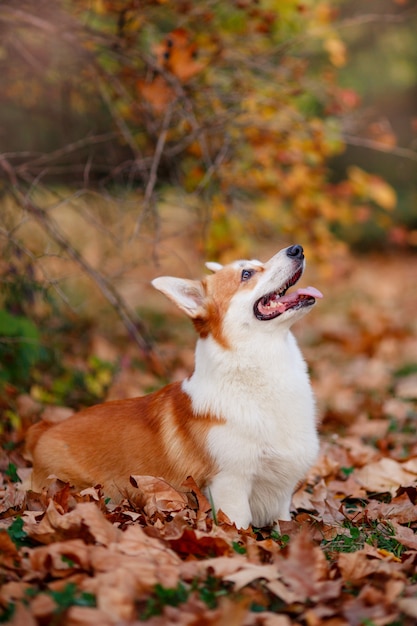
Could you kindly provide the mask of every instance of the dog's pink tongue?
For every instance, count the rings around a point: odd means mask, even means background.
[[[301,288],[294,292],[289,293],[284,295],[277,299],[277,302],[284,304],[292,304],[297,301],[297,298],[302,295],[304,295],[315,298],[322,298],[323,296],[321,292],[317,289],[313,287],[307,287],[305,288]]]
[[[310,296],[314,298],[323,298],[323,294],[317,289],[313,287],[309,286],[310,287],[302,288],[298,289],[297,292],[298,295],[305,295]]]

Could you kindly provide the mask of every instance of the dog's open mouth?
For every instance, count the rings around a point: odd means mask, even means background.
[[[289,310],[294,310],[313,305],[316,298],[322,298],[323,296],[319,290],[313,287],[300,288],[296,292],[288,294],[285,292],[298,281],[302,274],[302,268],[294,274],[286,284],[277,291],[272,292],[260,298],[254,305],[254,312],[256,317],[260,320],[269,320],[277,317]]]

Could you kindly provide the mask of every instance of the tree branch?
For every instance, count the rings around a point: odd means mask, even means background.
[[[387,146],[386,144],[371,139],[355,136],[343,134],[343,139],[346,144],[366,148],[412,160],[417,161],[417,152],[410,149],[397,146]]]
[[[158,138],[145,191],[142,213],[137,218],[132,237],[135,238],[139,232],[140,226],[147,212],[157,181],[157,175],[158,169],[163,152],[172,115],[173,109],[173,104],[167,107],[163,121],[161,131]]]

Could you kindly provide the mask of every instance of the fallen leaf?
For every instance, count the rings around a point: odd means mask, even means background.
[[[55,542],[50,545],[32,549],[29,554],[31,566],[35,572],[41,573],[44,578],[47,574],[54,577],[67,577],[74,568],[79,568],[84,570],[88,570],[90,562],[88,546],[80,539],[74,539],[61,542]]]
[[[2,559],[2,563],[3,567],[13,569],[17,566],[20,556],[17,548],[6,530],[0,530],[0,552]]]
[[[14,603],[18,600],[23,600],[27,591],[30,587],[30,584],[26,582],[16,581],[11,581],[3,584],[0,590],[0,602],[2,606],[6,605],[11,602]]]
[[[233,549],[226,537],[220,536],[220,534],[214,535],[209,535],[200,531],[188,528],[184,528],[181,536],[168,542],[171,548],[184,557],[188,555],[198,558],[210,556],[223,556],[233,553]]]
[[[417,471],[410,471],[402,464],[390,458],[383,458],[378,461],[374,462],[354,471],[353,476],[355,480],[369,491],[378,492],[388,492],[395,494],[398,487],[411,484],[416,480],[417,475]]]
[[[63,514],[59,512],[55,503],[51,500],[43,518],[38,524],[26,519],[24,528],[28,534],[39,542],[48,544],[52,542],[81,536],[88,542],[95,542],[104,545],[108,545],[117,540],[121,531],[107,521],[102,513],[94,503],[78,503],[75,509],[67,513]]]
[[[388,520],[391,522],[397,522],[400,524],[406,524],[412,522],[417,521],[417,508],[410,500],[407,494],[403,492],[403,494],[393,499],[388,503],[381,502],[374,500],[369,501],[366,507],[366,514],[372,519]]]
[[[406,526],[402,526],[398,523],[392,520],[391,524],[394,530],[395,539],[405,546],[414,550],[417,550],[417,536],[414,530]]]
[[[238,571],[231,575],[224,576],[224,580],[231,582],[233,582],[237,591],[254,581],[259,579],[263,579],[267,581],[272,581],[277,579],[279,575],[276,565],[257,565],[249,563],[245,563]]]
[[[38,622],[36,621],[34,616],[29,608],[25,604],[21,602],[17,602],[14,606],[13,614],[11,619],[8,623],[9,626],[37,626]]]
[[[106,612],[96,608],[73,606],[68,609],[65,618],[65,626],[114,626],[115,620],[110,617]]]
[[[146,514],[150,517],[156,512],[169,513],[180,511],[187,507],[188,501],[186,494],[178,491],[163,479],[150,476],[130,476],[130,483],[138,490],[138,495],[133,497],[137,500],[139,505],[145,510]]]
[[[398,607],[404,614],[417,620],[417,598],[411,598],[405,597],[407,598],[399,598],[397,602]]]
[[[375,588],[368,584],[362,587],[358,597],[347,601],[343,609],[343,613],[348,620],[349,626],[361,626],[365,623],[370,623],[376,626],[386,626],[393,623],[399,612],[387,603],[384,592]]]
[[[357,583],[365,579],[369,576],[377,574],[387,577],[404,578],[404,575],[401,570],[401,564],[397,562],[381,558],[383,555],[378,555],[379,559],[370,557],[366,550],[360,550],[350,553],[340,553],[337,560],[338,567],[344,580],[351,583]]]
[[[289,547],[288,557],[279,561],[278,568],[280,577],[297,597],[297,601],[304,602],[308,598],[315,601],[334,598],[339,595],[341,587],[341,580],[329,580],[328,564],[322,551],[312,540],[307,529],[301,532],[290,542]]]

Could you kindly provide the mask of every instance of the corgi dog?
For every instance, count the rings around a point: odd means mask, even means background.
[[[198,335],[193,374],[183,381],[171,383],[160,390],[143,397],[108,402],[88,408],[58,423],[39,422],[28,430],[27,451],[33,463],[32,487],[35,492],[43,489],[52,475],[80,489],[101,484],[105,494],[116,501],[134,494],[130,475],[151,475],[163,478],[178,489],[190,474],[209,498],[216,510],[222,510],[238,528],[271,526],[279,520],[289,520],[293,490],[315,461],[319,447],[315,415],[315,403],[305,363],[290,328],[299,319],[309,311],[322,294],[312,286],[287,292],[302,276],[305,263],[303,249],[300,245],[293,245],[278,252],[267,262],[240,260],[224,266],[213,262],[205,264],[212,273],[201,280],[159,277],[151,283],[178,306],[193,322]]]

